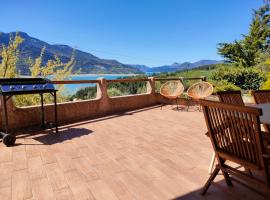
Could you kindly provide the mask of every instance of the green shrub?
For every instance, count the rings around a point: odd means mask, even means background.
[[[117,91],[113,89],[116,88],[118,89],[117,94],[120,90],[122,96],[123,95],[128,95],[135,94],[146,93],[146,82],[120,82],[118,83],[109,83],[108,86],[108,90],[112,89],[112,91]]]
[[[123,94],[119,89],[115,88],[111,88],[107,90],[107,92],[109,96],[109,97],[118,96],[122,96]]]
[[[266,81],[263,83],[260,89],[267,90],[269,90],[270,88],[270,73],[268,73]]]
[[[90,86],[88,87],[82,88],[78,90],[75,94],[70,97],[70,100],[78,99],[79,100],[83,100],[92,99],[96,98],[97,92],[97,86]]]
[[[220,80],[222,81],[210,81],[210,82],[214,87],[214,93],[222,91],[234,90],[233,91],[241,90],[241,88],[237,86],[233,85],[235,84],[229,83],[229,82],[225,80]]]
[[[238,67],[233,65],[229,66],[223,66],[217,69],[212,73],[211,78],[215,81],[220,81],[224,80],[244,90],[256,90],[260,88],[262,84],[265,80],[265,73],[264,73],[260,70],[256,68],[251,67],[249,68]]]

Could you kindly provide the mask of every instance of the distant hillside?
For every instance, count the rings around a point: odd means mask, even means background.
[[[18,70],[20,70],[23,75],[29,75],[30,73],[29,67],[26,63],[26,61],[29,57],[34,59],[39,56],[41,51],[43,47],[46,47],[46,51],[44,57],[43,62],[47,62],[47,60],[52,59],[56,55],[64,62],[68,62],[74,49],[69,46],[65,45],[53,45],[32,37],[27,34],[23,32],[19,32],[19,34],[24,40],[20,47],[20,61],[18,65]],[[88,73],[97,74],[101,73],[112,74],[127,74],[134,73],[138,74],[143,72],[138,69],[121,63],[115,60],[111,60],[103,59],[97,57],[89,53],[78,50],[76,50],[75,54],[75,58],[76,62],[74,68],[74,72],[80,71],[80,72],[85,74]],[[15,35],[15,32],[11,33],[0,33],[0,45],[4,44],[7,45],[9,41],[10,35],[11,34]]]
[[[75,52],[75,65],[73,71],[75,73],[79,71],[83,74],[139,74],[147,72],[152,72],[156,73],[163,72],[172,72],[195,68],[200,66],[221,63],[221,61],[211,60],[202,60],[192,63],[188,62],[180,63],[174,63],[171,65],[167,65],[156,67],[150,67],[143,65],[138,64],[134,65],[125,64],[121,63],[116,60],[102,59],[95,56],[89,53],[77,50]],[[34,38],[23,32],[17,33],[25,40],[20,46],[20,57],[18,65],[18,70],[20,70],[22,75],[30,75],[29,65],[27,63],[27,59],[30,58],[34,59],[38,57],[43,47],[47,47],[45,53],[43,57],[43,63],[46,63],[49,59],[53,59],[55,54],[60,58],[62,62],[68,62],[72,54],[73,50],[70,46],[66,45],[49,44],[41,40]],[[17,32],[7,33],[0,32],[0,46],[4,44],[7,45],[9,41],[10,34],[15,35]]]
[[[145,73],[146,72],[147,72],[152,68],[145,65],[135,64],[130,64],[128,65],[139,70]]]
[[[146,66],[140,65],[131,65],[136,68],[144,72],[153,72],[157,73],[162,72],[174,72],[183,70],[187,69],[191,69],[196,68],[201,66],[210,65],[221,63],[222,63],[222,61],[212,60],[202,60],[192,63],[188,62],[180,63],[174,63],[171,65],[166,65],[158,67],[153,67],[151,68]]]

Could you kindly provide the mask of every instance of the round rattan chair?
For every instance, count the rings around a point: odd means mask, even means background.
[[[213,93],[214,88],[213,87],[210,83],[203,81],[196,83],[190,86],[187,91],[187,94],[189,98],[196,102],[198,102],[199,99],[201,99],[205,98],[209,96]],[[201,111],[200,105],[198,108],[199,111]]]
[[[187,95],[191,98],[195,100],[197,100],[208,97],[209,96],[213,93],[213,87],[210,83],[203,81],[201,82],[196,83],[192,85],[191,85],[187,91]]]
[[[160,89],[160,94],[166,98],[168,99],[175,100],[176,102],[177,108],[178,110],[178,99],[180,96],[184,91],[184,87],[181,81],[180,80],[176,80],[174,81],[169,81],[163,84]]]

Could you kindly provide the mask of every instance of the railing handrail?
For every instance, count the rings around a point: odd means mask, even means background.
[[[97,83],[101,83],[101,80],[97,79],[98,80],[60,80],[62,81],[58,80],[52,81],[53,84],[78,84]],[[111,83],[130,82],[145,82],[149,81],[149,78],[142,78],[130,79],[126,78],[124,79],[106,79],[105,78],[106,82]],[[179,80],[201,80],[205,81],[206,79],[206,77],[204,76],[200,77],[193,77],[187,78],[183,77],[175,78],[154,78],[155,81],[162,81]]]
[[[52,81],[53,84],[75,84],[90,83],[99,83],[102,81],[98,80],[64,80],[60,81]]]
[[[177,80],[182,80],[179,78],[156,78],[153,80],[160,81],[165,81],[168,80],[166,81]]]
[[[172,80],[199,80],[206,81],[206,77],[204,76],[200,76],[202,77],[186,77],[188,78],[184,77],[172,78],[155,78],[156,81],[163,81],[166,80],[164,81],[169,80],[167,81]]]
[[[139,78],[137,79],[109,79],[105,80],[109,83],[113,83],[126,82],[141,82],[144,81],[142,82],[149,81],[149,79],[147,78]]]

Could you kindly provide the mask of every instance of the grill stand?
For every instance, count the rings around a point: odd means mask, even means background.
[[[1,133],[0,131],[0,137],[1,135],[3,139],[3,143],[7,146],[11,146],[14,145],[16,139],[15,136],[9,135],[8,122],[7,102],[12,96],[15,96],[12,94],[3,94],[2,92],[2,103],[3,101],[2,112],[4,129],[5,133]],[[41,98],[41,114],[42,112],[41,120],[42,128],[45,129],[45,120],[44,103],[44,99],[43,94],[45,93],[49,93],[53,96],[54,100],[54,120],[55,120],[54,124],[55,128],[55,132],[58,133],[58,128],[57,109],[57,96],[56,94],[57,90],[53,90],[55,91],[45,92],[39,93]],[[8,137],[14,138],[9,140],[4,140],[4,137]],[[34,94],[33,92],[32,94]]]

